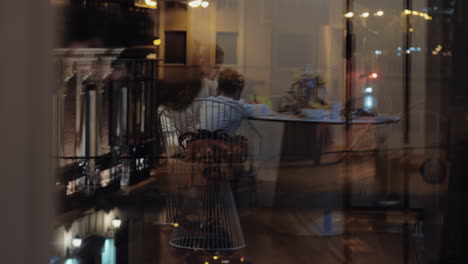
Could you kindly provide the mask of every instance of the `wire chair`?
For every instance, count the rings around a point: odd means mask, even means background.
[[[168,158],[168,164],[170,179],[168,200],[170,204],[169,220],[176,224],[170,242],[171,246],[187,249],[215,251],[224,250],[233,250],[245,247],[245,244],[232,188],[232,184],[236,185],[240,177],[250,177],[253,185],[255,172],[258,167],[258,158],[260,150],[261,138],[260,134],[248,121],[242,108],[233,103],[228,103],[215,99],[195,99],[190,106],[182,110],[175,110],[165,109],[160,113],[161,130],[163,137],[163,147]],[[181,192],[183,198],[178,209],[174,210],[174,200],[180,200]]]

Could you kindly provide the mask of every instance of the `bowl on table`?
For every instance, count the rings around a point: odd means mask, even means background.
[[[302,109],[302,112],[305,117],[312,119],[320,119],[329,116],[329,111],[326,109]]]

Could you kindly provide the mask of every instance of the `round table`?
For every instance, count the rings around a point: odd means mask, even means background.
[[[312,124],[344,125],[347,123],[345,119],[332,119],[328,117],[316,119],[296,115],[292,113],[276,113],[269,115],[256,115],[249,118],[251,120],[272,122],[295,123]],[[325,212],[322,217],[313,222],[311,227],[316,236],[327,236],[343,234],[343,227],[344,223],[343,216],[341,211],[337,211],[333,212]],[[375,117],[360,117],[349,120],[349,124],[354,125],[380,125],[396,123],[400,121],[400,117],[391,115],[379,115]],[[350,189],[350,186],[345,187]]]
[[[314,118],[308,118],[296,115],[292,113],[276,113],[271,115],[256,115],[249,118],[252,120],[264,121],[279,122],[289,122],[306,123],[329,124],[341,125],[346,124],[346,119],[331,119],[328,117],[318,119]],[[400,120],[399,116],[385,115],[379,115],[375,117],[363,117],[355,118],[350,120],[350,124],[357,125],[367,125],[372,124],[376,125],[383,124],[390,124],[399,122]]]

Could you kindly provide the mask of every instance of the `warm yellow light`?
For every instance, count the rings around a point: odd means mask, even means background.
[[[213,256],[213,259],[216,260],[220,257],[217,256]]]
[[[240,259],[240,262],[244,262],[245,260],[244,256],[243,258],[242,256]]]
[[[149,6],[153,7],[157,6],[157,2],[150,0],[145,0],[145,4],[147,4]]]
[[[209,264],[209,262],[207,261],[205,261],[204,264]]]
[[[347,18],[351,18],[355,15],[354,14],[353,12],[349,12],[345,14],[345,17]]]
[[[409,28],[409,32],[413,32],[415,30],[413,28]]]
[[[361,16],[366,18],[369,17],[370,13],[369,15],[369,12],[365,12],[361,14]]]
[[[415,15],[419,15],[419,12],[417,11],[412,11],[412,14]]]
[[[407,15],[411,14],[413,12],[410,10],[406,10],[403,12]]]
[[[153,41],[153,43],[156,47],[157,46],[161,45],[162,42],[161,39],[157,38]]]
[[[377,13],[376,11],[376,16],[383,16],[384,14],[384,12],[382,11],[378,11]]]
[[[201,3],[201,5],[204,9],[205,8],[209,6],[209,2],[205,1]]]
[[[189,6],[193,7],[196,8],[194,7],[199,7],[201,4],[202,3],[201,0],[196,0],[189,2]]]
[[[178,223],[174,223],[173,225],[174,227],[178,227],[180,225]]]

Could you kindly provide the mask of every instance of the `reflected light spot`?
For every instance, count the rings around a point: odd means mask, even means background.
[[[122,221],[121,219],[117,217],[118,218],[116,218],[112,220],[112,224],[114,228],[119,228],[121,225]]]
[[[409,32],[413,32],[415,30],[413,28],[409,28]]]
[[[383,16],[384,14],[384,12],[380,10],[381,11],[376,12],[376,16]]]
[[[361,16],[366,18],[369,17],[370,13],[369,15],[369,12],[365,12],[361,14]]]
[[[410,10],[406,10],[403,12],[407,15],[411,14],[413,12]]]
[[[145,4],[149,5],[147,6],[152,6],[153,7],[157,6],[157,2],[150,0],[145,0]]]
[[[213,256],[213,259],[216,260],[220,257],[217,256]]]
[[[372,95],[367,95],[366,97],[365,95],[364,104],[364,108],[367,110],[371,109],[375,107],[374,99]]]
[[[419,15],[419,12],[417,11],[412,11],[412,14],[415,15]]]
[[[344,17],[351,18],[355,15],[354,14],[353,12],[349,12],[344,15],[346,16]]]
[[[160,38],[156,38],[153,42],[154,45],[157,46],[161,45],[162,42]]]
[[[197,7],[201,5],[201,0],[195,0],[190,2],[189,1],[189,6],[193,7]]]
[[[82,240],[80,236],[78,235],[76,235],[72,240],[72,244],[75,248],[79,248],[81,246],[82,242]]]

